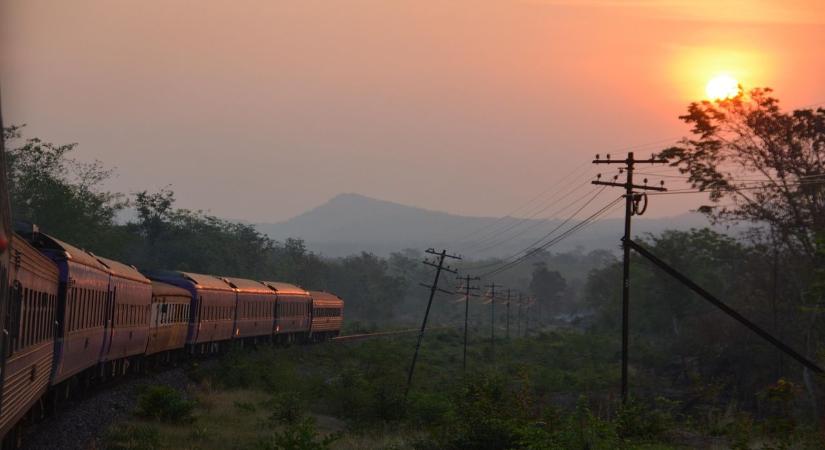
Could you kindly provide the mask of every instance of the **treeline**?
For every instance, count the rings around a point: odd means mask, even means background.
[[[19,227],[29,227],[34,223],[42,231],[84,249],[147,269],[167,269],[288,282],[310,289],[328,290],[347,300],[347,316],[352,320],[370,322],[391,319],[404,299],[409,284],[407,268],[416,266],[409,256],[398,254],[387,260],[365,253],[344,258],[326,259],[307,250],[303,242],[295,239],[277,242],[260,233],[251,225],[229,221],[198,211],[176,208],[174,192],[168,188],[155,192],[142,191],[128,195],[107,191],[103,185],[113,173],[99,162],[82,162],[70,157],[77,144],[58,145],[35,138],[23,138],[21,126],[3,130],[8,144],[7,166],[13,217]],[[127,214],[132,216],[126,220],[117,219]]]

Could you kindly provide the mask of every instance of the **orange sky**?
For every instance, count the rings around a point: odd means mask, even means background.
[[[225,217],[261,221],[285,219],[342,192],[355,192],[418,206],[466,214],[500,215],[507,212],[596,154],[680,136],[685,130],[677,119],[689,101],[702,96],[707,78],[720,71],[729,72],[745,84],[773,86],[786,107],[825,102],[825,1],[646,1],[480,0],[424,1],[386,0],[214,1],[0,0],[3,110],[7,123],[28,123],[28,132],[58,142],[79,142],[78,158],[97,158],[118,169],[111,188],[126,192],[172,184],[183,207],[206,209]],[[649,215],[675,215],[695,206],[697,199],[672,196],[653,205]]]

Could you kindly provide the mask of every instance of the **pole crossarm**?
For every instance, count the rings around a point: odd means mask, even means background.
[[[609,186],[626,188],[642,190],[647,190],[664,192],[668,190],[663,187],[644,185],[631,184],[614,182],[605,182],[596,180],[591,182],[592,184],[597,185]]]
[[[649,251],[632,240],[628,240],[626,243],[638,253],[650,261],[664,271],[673,277],[731,317],[782,351],[798,361],[802,365],[820,375],[825,374],[825,371],[815,363],[800,354],[762,328],[752,322],[722,301],[705,290],[700,286],[684,275],[654,255]]]

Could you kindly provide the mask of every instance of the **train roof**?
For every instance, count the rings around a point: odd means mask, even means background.
[[[66,260],[68,260],[104,271],[109,273],[109,269],[99,261],[95,255],[87,251],[67,243],[47,234],[38,232],[30,235],[28,238],[36,248],[43,250],[49,250],[63,252]]]
[[[266,281],[262,281],[262,283],[274,290],[279,294],[290,295],[299,295],[308,296],[309,292],[302,288],[298,286],[289,283]]]
[[[344,302],[341,298],[334,294],[322,291],[310,291],[309,293],[312,298],[314,306],[343,306]]]
[[[185,289],[166,283],[161,282],[157,281],[151,281],[152,285],[152,296],[177,296],[191,298],[190,292]]]
[[[149,284],[151,281],[137,270],[135,267],[122,263],[121,262],[98,256],[98,261],[107,267],[112,275],[117,277],[124,278],[143,283]]]
[[[145,276],[153,280],[179,285],[178,283],[185,283],[193,285],[197,288],[211,290],[235,291],[230,285],[221,279],[214,276],[189,272],[162,270],[160,271],[147,271],[143,272]]]
[[[229,277],[222,277],[222,279],[239,292],[254,293],[267,294],[274,295],[273,290],[260,282],[248,279]]]

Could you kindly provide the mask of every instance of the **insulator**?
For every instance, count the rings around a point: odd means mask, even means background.
[[[608,154],[606,156],[608,161],[609,159],[610,161],[611,156],[612,155]]]
[[[620,174],[623,174],[624,170],[623,168],[620,168],[619,171]]]
[[[595,155],[595,159],[597,159],[598,160],[600,156],[601,155],[597,154]]]
[[[599,173],[597,175],[597,179],[600,179],[602,175],[603,174]]]
[[[648,179],[647,178],[643,178],[645,179],[643,180],[646,185],[648,183]]]

